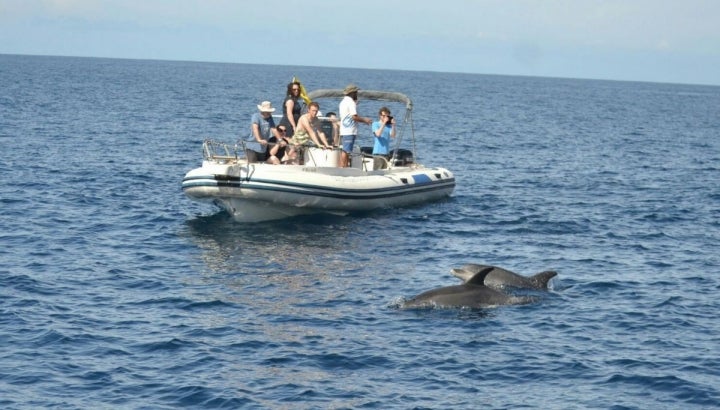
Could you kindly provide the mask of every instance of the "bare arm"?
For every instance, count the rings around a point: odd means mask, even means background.
[[[375,136],[379,137],[381,136],[385,126],[387,125],[391,125],[390,138],[394,138],[396,134],[396,129],[394,120],[385,120],[385,122],[381,124],[379,128],[374,132]]]
[[[254,137],[256,141],[262,144],[267,144],[268,141],[262,138],[260,132],[259,125],[253,122],[252,127],[252,132]]]
[[[380,125],[377,130],[374,131],[374,135],[377,137],[379,137],[383,134],[382,133],[384,126],[384,124],[380,124]]]
[[[366,117],[362,117],[357,114],[354,114],[352,118],[353,118],[353,120],[357,122],[361,122],[369,125],[372,124],[372,119]]]
[[[323,132],[316,133],[314,128],[306,116],[305,115],[300,117],[298,126],[306,130],[310,137],[316,145],[328,148],[330,147],[325,136]]]

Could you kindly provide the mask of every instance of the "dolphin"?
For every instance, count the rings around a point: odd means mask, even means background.
[[[484,285],[497,289],[502,289],[509,287],[520,289],[547,290],[549,280],[558,275],[556,271],[544,271],[529,277],[526,277],[496,266],[472,264],[468,264],[460,268],[455,268],[451,270],[452,274],[466,283],[480,272],[490,269],[486,275],[484,281]]]
[[[533,302],[535,298],[524,296],[517,296],[509,295],[487,286],[483,283],[486,277],[495,268],[489,266],[481,270],[471,277],[468,277],[464,284],[438,288],[424,292],[404,302],[401,307],[406,308],[441,307],[456,307],[481,308],[502,305],[527,304]]]

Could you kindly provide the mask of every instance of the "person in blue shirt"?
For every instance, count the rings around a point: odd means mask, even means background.
[[[246,141],[246,156],[249,163],[256,162],[265,162],[268,158],[267,153],[268,147],[271,137],[275,137],[276,141],[279,141],[281,137],[277,131],[272,114],[275,110],[270,101],[263,101],[260,105],[256,105],[259,111],[253,114],[251,120],[251,132]]]
[[[375,156],[373,169],[385,168],[387,165],[387,161],[390,151],[390,138],[395,138],[396,134],[396,125],[395,120],[391,115],[390,110],[386,107],[379,108],[379,120],[372,122],[372,130],[374,138],[374,145],[372,155]]]

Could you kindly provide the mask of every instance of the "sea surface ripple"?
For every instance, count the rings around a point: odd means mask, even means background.
[[[0,331],[0,408],[149,408],[373,408],[592,408],[641,409],[714,408],[720,403],[720,301],[720,87],[685,85],[355,69],[0,55]],[[256,104],[267,99],[280,106],[285,85],[295,75],[309,88],[340,88],[352,81],[362,88],[401,91],[413,97],[418,161],[451,169],[457,177],[457,189],[450,199],[422,206],[346,216],[318,216],[252,225],[238,224],[216,208],[190,201],[179,188],[184,173],[200,164],[203,138],[232,142],[245,135]],[[552,268],[560,273],[538,303],[481,310],[403,310],[399,303],[425,290],[457,283],[448,270],[467,263],[494,264],[527,275]],[[361,114],[374,117],[377,111],[360,101]],[[369,146],[369,132],[360,141]]]

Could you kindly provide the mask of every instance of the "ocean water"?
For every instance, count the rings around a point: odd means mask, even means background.
[[[720,146],[720,87],[399,71],[0,55],[0,407],[9,409],[342,408],[564,408],[663,409],[719,407],[720,403]],[[401,91],[413,97],[418,161],[454,171],[458,188],[448,200],[416,207],[345,216],[319,216],[252,225],[237,224],[218,209],[185,199],[179,186],[186,171],[200,165],[202,139],[210,137],[231,142],[245,135],[254,106],[267,98],[279,107],[285,84],[295,75],[309,88],[339,88],[352,81],[362,88]],[[448,270],[467,263],[495,264],[526,275],[552,268],[560,273],[538,303],[481,310],[399,310],[399,302],[425,290],[458,283]],[[360,102],[360,113],[374,118],[375,112]]]

